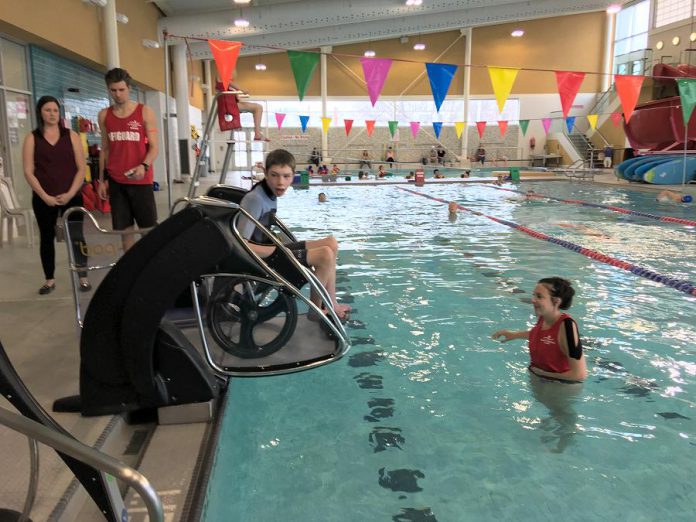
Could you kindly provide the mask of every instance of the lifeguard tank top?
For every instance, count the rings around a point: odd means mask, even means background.
[[[143,179],[126,178],[125,173],[135,168],[143,162],[147,152],[147,138],[142,114],[144,105],[138,104],[134,111],[127,117],[123,118],[117,117],[113,112],[113,107],[108,107],[106,115],[105,124],[108,135],[109,150],[107,168],[110,178],[121,184],[138,184],[145,185],[153,183],[153,175],[152,166],[149,167]]]
[[[569,314],[562,314],[549,329],[543,330],[543,318],[539,317],[538,321],[532,329],[529,336],[529,347],[532,367],[533,366],[549,372],[562,373],[569,371],[570,367],[567,356],[563,352],[558,342],[558,335],[560,326],[565,318],[570,318]]]

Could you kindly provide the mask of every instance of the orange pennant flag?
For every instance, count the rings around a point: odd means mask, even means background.
[[[564,118],[567,118],[573,102],[579,90],[585,76],[585,73],[579,72],[555,71],[557,82],[558,91],[561,101]]]
[[[644,77],[643,76],[621,75],[615,75],[615,86],[622,105],[625,121],[628,123],[637,103]]]
[[[504,120],[499,120],[498,123],[500,133],[503,138],[505,134],[507,129],[508,123],[508,121]]]
[[[478,131],[479,137],[482,138],[484,134],[486,126],[486,121],[477,121],[476,124]]]
[[[242,42],[215,40],[207,40],[215,61],[219,76],[225,90],[228,90],[228,85],[230,81],[237,62],[238,56],[242,46]]]
[[[377,120],[365,120],[366,126],[366,128],[368,136],[371,136],[373,132],[376,121]]]

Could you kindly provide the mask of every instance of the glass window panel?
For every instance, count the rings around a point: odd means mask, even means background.
[[[0,52],[2,55],[2,84],[7,87],[14,88],[20,90],[29,90],[28,84],[27,65],[25,47],[4,39],[0,39]]]
[[[689,18],[690,18],[692,11],[692,0],[657,0],[655,14],[655,27],[660,27]]]

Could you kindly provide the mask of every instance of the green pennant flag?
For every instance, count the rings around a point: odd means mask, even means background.
[[[684,125],[687,126],[695,105],[696,105],[696,79],[691,78],[689,79],[677,79],[681,102],[684,122]]]
[[[398,121],[396,121],[390,120],[392,121],[388,121],[389,128],[392,139],[393,138],[395,134],[396,130],[398,126]]]
[[[524,137],[525,134],[526,136],[527,128],[528,130],[529,121],[530,120],[526,119],[524,120],[519,120],[519,125],[522,131]]]
[[[300,101],[303,100],[305,92],[319,62],[320,57],[319,53],[314,53],[298,51],[289,51],[287,53],[295,80]]]

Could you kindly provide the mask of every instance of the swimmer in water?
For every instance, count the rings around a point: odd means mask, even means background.
[[[321,203],[327,202],[328,200],[328,199],[327,195],[323,192],[320,192],[318,196],[318,201]]]
[[[456,221],[457,217],[458,206],[456,202],[452,201],[448,203],[448,214],[449,220],[453,222]]]
[[[690,203],[693,201],[693,197],[689,194],[685,194],[683,195],[673,191],[667,190],[662,190],[656,198],[658,202],[663,203],[669,203],[673,202],[680,203]]]
[[[566,223],[553,223],[557,226],[564,228],[568,228],[577,230],[581,233],[585,235],[606,239],[608,239],[611,237],[599,231],[582,224]]]

